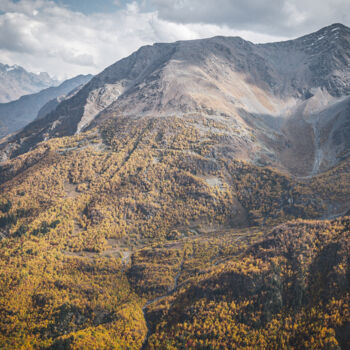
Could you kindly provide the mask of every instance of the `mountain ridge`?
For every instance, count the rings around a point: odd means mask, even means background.
[[[21,97],[17,100],[0,104],[0,138],[7,136],[7,135],[17,131],[35,119],[40,110],[51,100],[57,98],[61,98],[63,101],[63,96],[68,94],[79,86],[83,85],[91,79],[92,75],[80,75],[73,78],[66,80],[56,87],[50,87],[33,94],[26,95]],[[58,105],[59,101],[54,105],[52,100],[50,109],[47,109],[46,115]],[[41,111],[42,115],[43,111]]]
[[[12,101],[17,99],[24,95],[35,93],[40,91],[51,86],[56,86],[59,82],[55,79],[51,78],[46,72],[42,72],[38,74],[26,71],[22,66],[16,65],[11,66],[7,64],[0,63],[0,103],[4,103]]]
[[[246,135],[253,134],[256,141],[250,140],[248,147],[258,151],[259,156],[254,158],[244,156],[242,160],[268,163],[300,176],[310,175],[313,171],[310,161],[303,160],[305,153],[315,158],[319,147],[314,141],[317,133],[324,133],[324,130],[314,130],[313,124],[304,116],[301,122],[299,117],[291,118],[295,110],[310,98],[316,99],[325,94],[331,96],[327,99],[340,98],[350,93],[350,73],[348,67],[350,60],[350,29],[337,23],[314,33],[292,40],[268,44],[254,44],[237,37],[217,37],[171,43],[162,43],[142,47],[131,55],[106,68],[73,97],[61,103],[46,119],[30,125],[13,139],[11,149],[17,149],[13,154],[19,154],[33,146],[37,141],[53,137],[71,135],[97,125],[107,119],[122,115],[140,118],[146,116],[186,115],[193,113],[208,115],[228,116],[228,124],[234,125]],[[332,158],[321,158],[318,170],[322,171],[337,163],[348,147],[346,143],[336,147]],[[298,146],[294,134],[305,133],[303,125],[309,130],[305,136],[313,141],[305,145],[306,149]],[[292,163],[288,165],[289,143],[296,154]],[[349,132],[347,127],[340,131],[343,140],[347,138]],[[329,124],[336,116],[329,113],[327,118]],[[337,48],[336,57],[328,45]],[[348,125],[345,113],[342,125]],[[287,126],[296,132],[284,132]],[[334,35],[340,39],[333,42]],[[328,39],[324,40],[323,35],[328,35]]]

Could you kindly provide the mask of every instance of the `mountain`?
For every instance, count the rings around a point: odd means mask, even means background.
[[[186,118],[193,115],[203,115],[225,124],[225,128],[236,129],[235,133],[229,133],[225,147],[229,147],[235,159],[247,160],[257,164],[270,165],[300,176],[305,176],[329,169],[349,154],[349,121],[347,112],[349,108],[350,80],[349,66],[350,58],[350,29],[340,24],[334,24],[315,33],[290,41],[268,44],[255,44],[236,37],[216,37],[208,39],[145,46],[133,54],[107,68],[73,97],[63,102],[46,119],[31,125],[18,135],[11,147],[17,155],[30,148],[38,141],[48,137],[71,135],[84,130],[90,126],[98,125],[112,116],[132,116],[140,119],[148,116],[161,117],[177,115]],[[222,148],[219,142],[218,151]],[[303,135],[301,143],[299,135]]]
[[[16,65],[10,66],[6,64],[0,64],[0,103],[4,103],[16,100],[22,96],[28,94],[32,94],[49,87],[58,85],[58,81],[50,77],[46,72],[42,72],[38,74],[32,73],[27,71],[20,66]]]
[[[67,97],[71,97],[77,92],[77,88],[81,87],[91,79],[91,75],[81,75],[65,81],[57,87],[51,87],[43,90],[37,93],[23,96],[15,101],[0,104],[0,138],[19,130],[32,121],[38,116],[41,118],[54,109],[65,97],[68,93]]]
[[[350,29],[336,23],[304,37],[284,42],[258,45],[236,38],[216,37],[208,39],[147,46],[107,68],[61,102],[53,100],[43,107],[34,121],[2,141],[0,172],[0,347],[4,349],[231,349],[349,349],[350,240],[349,73]]]

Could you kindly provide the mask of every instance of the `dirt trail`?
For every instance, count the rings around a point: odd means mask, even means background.
[[[64,190],[66,194],[65,197],[68,198],[76,198],[79,194],[79,192],[77,190],[77,185],[71,183],[67,181],[65,181],[63,185]]]
[[[121,261],[124,266],[128,265],[130,263],[132,252],[130,251],[123,251],[122,253],[121,251],[122,257]]]
[[[80,251],[78,252],[62,251],[63,254],[67,256],[77,257],[84,258],[88,258],[91,260],[94,258],[101,257],[101,256],[109,258],[121,258],[121,263],[123,266],[123,272],[129,264],[131,260],[132,252],[131,250],[125,250],[116,244],[117,241],[113,239],[109,239],[108,242],[111,247],[99,253],[95,252]]]

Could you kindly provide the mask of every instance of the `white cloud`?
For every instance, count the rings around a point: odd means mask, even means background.
[[[273,35],[295,36],[313,31],[336,22],[341,22],[346,25],[350,24],[350,0],[324,0],[320,1],[310,0],[268,0],[266,1],[256,0],[157,0],[147,0],[154,8],[158,9],[160,18],[178,23],[209,23],[219,25],[226,25],[233,29],[248,30]]]
[[[297,28],[303,34],[307,33],[306,24],[312,27],[319,23],[328,21],[325,25],[335,22],[335,17],[341,22],[340,13],[346,17],[349,10],[348,0],[327,0],[320,6],[313,0],[272,0],[264,2],[257,0],[245,0],[244,2],[236,0],[141,0],[122,5],[124,1],[116,0],[117,5],[114,13],[98,13],[87,15],[73,11],[50,0],[21,0],[15,3],[10,0],[0,0],[0,35],[0,62],[12,64],[17,63],[32,71],[47,71],[61,78],[67,77],[82,73],[97,73],[107,66],[124,57],[145,44],[202,38],[218,35],[237,35],[254,42],[263,42],[279,40],[295,36]],[[319,29],[320,25],[312,30]]]
[[[9,0],[0,0],[0,10],[5,12],[0,18],[0,62],[12,64],[17,63],[32,71],[46,71],[62,78],[82,73],[97,73],[109,65],[129,54],[143,45],[158,42],[167,42],[200,38],[218,35],[241,35],[249,40],[260,41],[266,41],[276,39],[276,37],[258,35],[252,32],[231,30],[227,25],[220,26],[213,24],[187,24],[175,23],[159,18],[157,11],[149,12],[142,12],[136,2],[130,3],[124,8],[118,9],[113,13],[85,15],[60,6],[52,1],[44,0],[22,0],[16,3]]]

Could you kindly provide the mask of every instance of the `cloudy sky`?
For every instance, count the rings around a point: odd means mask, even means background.
[[[107,66],[132,52],[142,45],[158,42],[167,42],[208,37],[218,35],[240,36],[254,42],[262,42],[282,40],[308,33],[337,22],[350,26],[350,0],[167,0],[0,0],[0,63],[18,64],[33,72],[45,71],[61,79],[84,73],[97,73]]]

